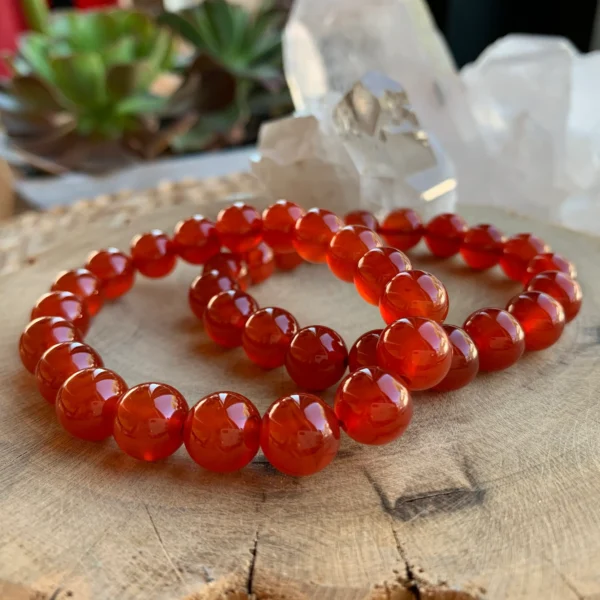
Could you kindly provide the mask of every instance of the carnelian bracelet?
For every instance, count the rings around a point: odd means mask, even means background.
[[[158,229],[133,238],[130,256],[114,248],[93,252],[84,269],[63,272],[36,305],[18,346],[24,366],[35,375],[42,397],[55,406],[59,422],[72,435],[97,442],[113,435],[121,450],[136,458],[151,461],[168,457],[184,443],[191,457],[204,468],[220,472],[231,472],[249,464],[261,446],[266,457],[278,470],[291,475],[309,475],[324,469],[339,450],[340,426],[357,442],[383,445],[401,436],[413,415],[410,391],[429,389],[446,391],[466,386],[480,370],[499,370],[513,365],[526,350],[541,350],[553,344],[580,309],[582,296],[573,265],[532,234],[519,234],[507,240],[491,225],[468,226],[458,215],[443,214],[424,225],[413,209],[398,209],[389,214],[380,225],[372,214],[362,210],[347,214],[344,223],[332,212],[316,208],[306,212],[294,203],[282,200],[268,207],[261,216],[253,207],[238,202],[220,211],[216,224],[198,214],[177,224],[172,239]],[[200,400],[191,410],[180,392],[163,383],[145,383],[129,388],[115,372],[105,369],[99,355],[81,340],[104,301],[117,298],[132,288],[136,271],[150,278],[164,277],[174,269],[177,256],[193,264],[204,265],[202,274],[191,283],[188,303],[212,340],[225,347],[242,346],[250,359],[266,370],[284,365],[297,386],[314,392],[339,383],[349,363],[350,373],[337,388],[333,410],[313,393],[298,393],[275,400],[262,419],[252,402],[236,392],[215,392]],[[291,270],[303,261],[326,262],[337,278],[354,283],[362,298],[379,307],[387,328],[364,333],[348,352],[341,336],[323,325],[300,328],[294,316],[280,307],[261,308],[246,291],[249,284],[262,282],[278,268]],[[511,279],[524,282],[526,290],[509,301],[506,310],[489,308],[473,312],[462,328],[442,324],[448,312],[448,294],[436,276],[413,268],[405,253],[423,238],[433,254],[444,259],[460,252],[469,267],[482,270],[498,264]]]

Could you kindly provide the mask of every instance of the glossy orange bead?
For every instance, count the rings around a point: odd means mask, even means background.
[[[404,253],[391,247],[373,248],[363,256],[358,263],[354,276],[355,286],[361,297],[371,304],[378,305],[387,284],[396,274],[412,269],[410,261]]]
[[[581,309],[582,301],[582,289],[578,282],[565,273],[558,271],[545,271],[536,275],[532,278],[527,286],[526,291],[538,291],[546,293],[561,303],[565,314],[565,321],[569,322],[574,319]]]
[[[448,314],[449,302],[446,288],[439,279],[430,273],[419,270],[412,270],[396,274],[387,284],[379,302],[380,313],[385,322],[389,324],[401,318],[408,317],[422,317],[442,323]]]
[[[287,253],[283,254],[275,253],[275,260],[276,266],[279,270],[286,271],[294,270],[295,269],[304,262],[301,256],[294,251]]]
[[[83,302],[87,309],[89,316],[92,317],[98,313],[103,304],[103,295],[101,289],[101,283],[98,277],[86,269],[81,268],[68,271],[63,271],[58,275],[51,288],[52,291],[65,291],[73,293]]]
[[[38,388],[41,394],[48,403],[54,404],[59,390],[65,381],[74,373],[81,370],[94,367],[103,367],[103,362],[98,353],[89,346],[80,342],[64,342],[53,346],[44,352],[37,365],[35,375]]]
[[[464,219],[458,215],[450,213],[443,213],[435,217],[425,226],[424,239],[427,246],[433,255],[442,258],[447,258],[455,255],[459,252],[466,233],[468,229],[468,225]]]
[[[56,400],[56,412],[59,423],[66,431],[75,437],[90,441],[102,441],[112,435],[117,402],[127,390],[127,385],[121,377],[112,371],[102,368],[90,368],[74,372],[63,384],[59,389]]]
[[[528,265],[523,278],[524,285],[527,285],[534,276],[545,271],[558,271],[567,274],[570,278],[575,279],[577,275],[576,268],[568,259],[557,253],[543,253],[532,258]]]
[[[292,339],[299,328],[297,320],[287,311],[280,308],[269,307],[258,310],[251,315],[245,324],[242,337],[242,346],[248,357],[256,364],[265,369],[271,369],[282,366],[285,362],[286,354]]]
[[[536,255],[549,252],[550,248],[542,239],[530,233],[521,233],[510,238],[504,243],[502,256],[500,260],[500,265],[506,275],[511,279],[517,281],[522,281],[528,266],[530,262]]]
[[[242,337],[245,325],[251,314],[258,310],[258,303],[248,294],[239,290],[229,290],[219,293],[210,300],[203,315],[203,321],[205,329],[210,338],[221,346],[232,348],[242,345]]]
[[[273,249],[262,241],[257,247],[243,254],[243,259],[247,266],[250,279],[253,284],[257,284],[262,282],[269,278],[275,271],[275,259]]]
[[[231,205],[221,210],[217,216],[216,226],[222,245],[236,253],[246,252],[257,246],[262,239],[262,231],[263,227],[261,215],[255,208],[242,202],[236,202]]]
[[[202,264],[220,251],[221,243],[215,224],[210,220],[198,214],[186,219],[178,222],[174,229],[173,244],[175,252],[185,261],[192,264]]]
[[[544,292],[534,291],[528,291],[520,294],[511,299],[507,305],[507,310],[520,324],[523,329],[525,337],[525,349],[531,351],[543,350],[556,343],[562,334],[565,324],[564,310],[559,302]]]
[[[357,210],[347,213],[344,217],[344,223],[347,225],[361,225],[366,227],[374,231],[378,231],[379,225],[377,218],[370,212],[365,210]]]
[[[474,226],[468,230],[464,237],[460,252],[466,264],[470,267],[477,270],[483,270],[488,269],[496,265],[501,260],[505,240],[504,236],[494,225],[483,224]]]
[[[331,463],[338,451],[340,442],[340,430],[338,421],[332,409],[318,397],[311,394],[301,393],[280,398],[273,403],[263,417],[261,429],[261,447],[266,458],[279,471],[292,476],[307,476],[317,473]]]
[[[286,355],[285,364],[288,373],[294,382],[300,387],[314,391],[324,390],[338,382],[345,372],[348,362],[348,352],[345,344],[340,335],[330,328],[322,326],[311,326],[299,330],[292,339],[290,346]]]
[[[293,243],[294,249],[304,260],[314,263],[325,263],[329,246],[333,237],[343,226],[343,222],[333,213],[327,210],[316,208],[312,208],[307,213],[297,220],[294,230]]]
[[[336,393],[334,403],[334,411],[343,429],[351,438],[360,443],[372,445],[381,445],[389,443],[401,436],[409,425],[412,415],[412,402],[410,394],[405,385],[377,367],[364,367],[348,375],[341,383]]]
[[[216,270],[204,271],[204,273],[194,279],[190,286],[188,294],[188,300],[191,310],[197,318],[202,319],[206,308],[210,300],[222,291],[233,290],[239,289],[238,283],[231,277]]]
[[[399,250],[405,251],[410,249],[417,245],[423,236],[424,230],[423,224],[419,215],[412,209],[401,208],[393,211],[388,214],[380,225],[379,232],[387,244]]]
[[[523,329],[519,323],[510,313],[505,310],[494,308],[486,308],[475,312],[468,317],[464,324],[463,328],[474,342],[479,354],[479,366],[481,371],[494,371],[506,369],[516,363],[522,355],[525,349],[525,342]]]
[[[207,273],[214,270],[235,280],[242,290],[246,290],[250,283],[250,277],[247,266],[241,256],[235,254],[222,252],[215,255],[206,261],[203,268],[203,273]]]
[[[265,209],[262,214],[263,224],[263,239],[273,250],[277,254],[282,254],[294,252],[293,240],[295,224],[299,218],[305,214],[304,209],[292,202],[285,200],[279,200]]]
[[[214,472],[227,473],[241,469],[251,462],[259,449],[260,439],[261,418],[259,412],[249,399],[235,392],[215,392],[201,399],[188,414],[184,428],[184,442],[187,450],[192,459],[203,468]]]
[[[183,444],[183,428],[189,410],[186,400],[177,390],[168,385],[160,383],[143,383],[130,388],[119,400],[116,407],[113,434],[116,442],[123,452],[137,459],[147,461],[158,461],[171,455]]]
[[[96,251],[89,256],[86,268],[93,273],[100,279],[102,286],[102,292],[105,298],[110,299],[115,299],[123,295],[130,290],[134,283],[135,276],[135,272],[131,258],[126,254],[115,248],[108,248],[108,249]]]
[[[149,232],[137,235],[133,239],[131,243],[131,255],[134,267],[143,275],[150,278],[160,278],[165,276],[172,272],[176,263],[176,256],[172,242],[166,233],[156,229]]]
[[[50,316],[61,317],[68,321],[72,321],[83,337],[87,333],[90,323],[90,317],[84,302],[71,292],[61,291],[55,291],[43,295],[37,302],[31,313],[31,320],[45,316]]]
[[[375,329],[367,332],[361,335],[350,349],[348,363],[349,371],[352,372],[364,367],[371,367],[377,365],[377,346],[383,329]]]
[[[21,360],[26,369],[32,373],[35,373],[36,367],[40,359],[46,350],[58,343],[65,342],[81,341],[82,337],[79,331],[72,322],[59,317],[41,317],[29,323],[21,335],[19,343],[19,351]]]
[[[359,261],[369,250],[382,246],[382,242],[379,236],[373,231],[365,226],[357,225],[348,225],[339,230],[333,237],[326,255],[327,264],[334,275],[340,279],[347,282],[353,282],[356,269]]]
[[[442,381],[449,371],[452,360],[452,349],[447,335],[441,325],[434,321],[420,317],[409,317],[396,321],[384,329],[377,347],[378,366],[406,385],[409,390],[423,390],[432,388]]]
[[[450,369],[444,379],[432,389],[439,391],[447,391],[456,390],[466,386],[475,378],[479,370],[479,355],[476,347],[473,341],[467,333],[462,329],[453,325],[443,325],[444,330],[448,336],[452,350],[452,360]]]

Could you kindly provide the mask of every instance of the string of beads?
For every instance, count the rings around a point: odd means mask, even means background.
[[[573,265],[532,234],[519,234],[508,239],[492,225],[468,226],[459,215],[441,214],[425,225],[413,209],[396,209],[380,223],[367,211],[353,211],[342,220],[330,211],[315,208],[305,212],[300,206],[282,199],[260,213],[248,204],[236,203],[222,210],[214,223],[198,214],[177,224],[172,237],[156,229],[133,238],[129,255],[113,247],[92,253],[84,267],[59,274],[50,291],[39,299],[18,344],[22,363],[35,376],[41,395],[55,407],[59,423],[73,436],[97,442],[113,436],[120,449],[131,456],[148,462],[166,458],[184,444],[192,459],[207,470],[231,472],[249,464],[260,448],[274,467],[289,475],[308,475],[320,471],[335,458],[340,442],[340,426],[352,439],[365,444],[386,444],[396,439],[406,430],[412,415],[411,391],[430,389],[447,392],[467,385],[480,371],[502,370],[514,364],[526,350],[543,350],[557,341],[565,325],[578,314],[583,298]],[[133,287],[136,273],[152,278],[166,277],[174,268],[178,257],[204,269],[190,286],[188,297],[192,312],[203,321],[207,335],[224,347],[242,346],[249,359],[266,370],[283,366],[302,392],[277,399],[262,418],[251,400],[236,392],[225,391],[208,394],[191,409],[177,389],[161,382],[143,383],[130,388],[118,374],[105,368],[100,355],[82,340],[105,301],[117,299]],[[269,278],[277,268],[291,271],[304,261],[325,263],[340,280],[354,283],[359,295],[378,308],[387,327],[362,334],[349,351],[340,335],[324,325],[301,327],[292,314],[280,307],[261,308],[246,289]],[[484,270],[499,264],[509,278],[523,283],[525,290],[510,300],[505,309],[484,308],[469,315],[462,328],[444,323],[450,305],[446,288],[435,275],[413,268],[406,253],[423,239],[432,253],[442,259],[459,253],[472,269]],[[339,383],[349,366],[350,371],[337,388],[333,409],[314,393]]]

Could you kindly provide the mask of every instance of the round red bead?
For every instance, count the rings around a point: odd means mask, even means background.
[[[526,286],[534,276],[545,271],[558,271],[567,274],[570,278],[575,279],[577,274],[575,266],[568,259],[557,253],[543,253],[532,258],[528,265],[523,278],[523,282]]]
[[[123,295],[133,287],[135,272],[131,258],[129,256],[115,248],[108,248],[108,249],[96,251],[89,256],[86,268],[93,273],[100,279],[102,286],[102,292],[105,298],[110,299],[115,299]]]
[[[181,221],[175,226],[173,238],[173,245],[176,252],[182,259],[191,264],[202,264],[220,251],[221,243],[215,224],[201,215],[195,215],[187,219]]]
[[[473,227],[467,231],[464,237],[460,252],[466,264],[473,269],[482,270],[488,269],[498,264],[502,256],[503,248],[505,239],[503,235],[494,225],[482,224]]]
[[[70,434],[78,438],[90,441],[102,441],[112,435],[117,402],[127,390],[127,386],[123,379],[112,371],[102,368],[89,368],[74,373],[63,383],[58,392],[56,400],[56,412],[59,423]]]
[[[229,253],[218,253],[206,261],[203,269],[203,273],[207,273],[214,270],[229,277],[237,282],[241,290],[246,290],[250,283],[250,278],[247,265],[241,257],[235,254]]]
[[[389,374],[376,367],[364,367],[350,374],[342,381],[335,395],[334,411],[343,429],[351,438],[360,443],[372,445],[382,445],[399,438],[409,425],[412,415],[412,401],[409,391],[404,385]]]
[[[41,317],[29,323],[21,335],[19,343],[19,351],[21,360],[26,369],[34,374],[37,365],[44,352],[56,344],[63,342],[81,341],[81,335],[79,331],[72,322],[66,320],[60,317]]]
[[[380,313],[385,322],[389,324],[401,318],[417,316],[433,320],[441,323],[445,320],[449,309],[448,295],[445,287],[438,278],[431,274],[420,270],[412,270],[397,274],[387,284],[379,303]]]
[[[381,224],[379,232],[382,236],[388,245],[400,250],[405,251],[410,249],[418,244],[423,235],[423,224],[418,214],[412,209],[403,209],[396,209],[387,215]]]
[[[495,308],[487,308],[475,312],[467,318],[463,327],[466,332],[472,339],[478,351],[481,371],[493,371],[506,369],[518,361],[525,349],[524,333],[520,324],[511,314],[504,310]]]
[[[135,236],[132,241],[131,246],[131,255],[134,267],[143,275],[152,278],[158,278],[166,276],[174,269],[176,262],[176,256],[173,244],[168,236],[163,232],[159,230],[153,230],[149,232]]]
[[[450,368],[452,360],[452,350],[447,335],[441,325],[434,321],[418,317],[408,317],[394,322],[384,330],[377,346],[378,366],[402,382],[411,390],[424,390],[436,386],[447,374]]]
[[[362,225],[376,232],[379,227],[379,224],[375,216],[371,212],[364,210],[357,210],[347,213],[344,217],[344,221],[346,225]]]
[[[90,317],[87,309],[83,301],[71,292],[61,291],[55,291],[43,295],[37,302],[31,313],[31,320],[45,316],[50,316],[61,317],[68,321],[72,321],[83,337],[87,333],[90,323]]]
[[[364,226],[358,225],[348,225],[339,230],[332,238],[326,258],[329,267],[333,274],[340,279],[347,282],[353,282],[355,273],[359,260],[370,250],[382,245],[381,238],[373,231]]]
[[[348,362],[350,373],[364,367],[372,367],[377,365],[377,346],[383,329],[377,329],[366,332],[359,337],[350,350]]]
[[[230,206],[221,210],[218,215],[217,219],[216,226],[222,245],[234,252],[246,252],[257,246],[260,242],[262,238],[262,218],[258,211],[253,207],[241,202],[236,202]]]
[[[525,337],[525,349],[531,351],[543,350],[554,344],[560,337],[564,329],[565,321],[564,311],[559,302],[544,292],[528,291],[520,294],[511,299],[507,305],[507,310],[520,324],[523,329]]]
[[[294,251],[292,252],[282,254],[278,253],[275,254],[275,259],[276,267],[280,270],[287,271],[296,269],[298,266],[304,262],[301,256]]]
[[[65,381],[75,372],[94,367],[103,367],[103,362],[97,352],[87,345],[79,342],[63,342],[49,348],[42,356],[37,365],[35,375],[38,388],[41,394],[48,403],[54,404],[59,390]]]
[[[450,368],[445,378],[433,388],[437,391],[447,391],[456,390],[466,386],[475,378],[479,370],[479,357],[477,349],[473,341],[467,333],[461,328],[451,325],[443,325],[444,330],[448,336],[452,350],[452,360]]]
[[[292,476],[305,476],[314,474],[322,470],[333,460],[339,448],[340,432],[338,421],[332,409],[319,398],[310,394],[300,393],[280,398],[274,402],[263,417],[261,432],[261,447],[266,458],[279,471]]]
[[[264,210],[262,215],[263,223],[263,240],[273,249],[276,254],[282,254],[294,252],[293,240],[295,224],[299,218],[305,214],[305,211],[295,203],[284,200],[279,200]]]
[[[191,309],[195,316],[202,320],[206,308],[211,299],[222,291],[233,290],[239,289],[238,283],[231,277],[216,270],[206,271],[201,275],[195,278],[190,286],[188,294],[188,301]]]
[[[210,300],[203,315],[203,321],[205,329],[210,338],[221,346],[232,348],[241,345],[244,327],[251,314],[258,310],[258,304],[249,294],[238,290],[228,290],[220,293]]]
[[[371,304],[378,305],[387,284],[397,274],[412,268],[410,261],[404,253],[391,247],[383,247],[370,250],[359,260],[354,276],[354,282],[357,290],[362,297]]]
[[[339,381],[345,372],[348,362],[348,354],[346,346],[340,335],[330,328],[322,326],[311,326],[299,330],[292,339],[290,346],[286,355],[285,366],[292,380],[299,386],[309,390],[318,391],[326,389]]]
[[[257,247],[243,254],[243,259],[247,266],[250,279],[253,284],[257,284],[262,282],[269,278],[275,271],[275,262],[274,253],[270,246],[262,241]]]
[[[73,293],[83,302],[86,307],[90,317],[95,316],[101,308],[103,303],[103,296],[101,290],[101,283],[98,277],[86,269],[82,268],[68,271],[64,271],[58,275],[51,288],[52,291],[65,291]]]
[[[445,258],[453,256],[459,252],[468,228],[466,221],[456,214],[448,213],[443,213],[435,217],[426,225],[424,235],[425,242],[432,254],[440,258]]]
[[[509,238],[504,244],[502,256],[500,260],[500,265],[506,275],[511,279],[517,281],[522,281],[528,266],[532,258],[541,253],[549,252],[549,247],[538,237],[530,233],[522,233]]]
[[[261,418],[259,412],[249,399],[235,392],[215,392],[201,399],[188,414],[185,424],[183,437],[186,448],[192,459],[203,468],[214,472],[227,473],[241,469],[251,462],[259,449],[260,439]]]
[[[245,324],[242,337],[242,346],[248,357],[256,364],[265,369],[270,369],[282,366],[285,362],[286,354],[293,337],[299,329],[298,321],[288,312],[280,308],[269,307],[258,310],[251,315]]]
[[[304,260],[314,263],[321,263],[325,262],[330,243],[333,237],[343,226],[342,221],[333,213],[324,209],[312,208],[307,213],[297,220],[294,230],[293,244],[296,251]]]
[[[570,277],[565,273],[558,271],[544,271],[534,276],[530,281],[527,287],[526,291],[538,291],[546,293],[561,303],[564,310],[566,323],[572,321],[580,310],[582,302],[582,289],[578,282]]]
[[[163,459],[174,453],[183,444],[183,429],[189,408],[182,395],[169,385],[158,383],[144,383],[133,387],[124,394],[117,403],[114,423],[113,434],[116,442],[123,452],[137,459],[147,461],[155,461]]]

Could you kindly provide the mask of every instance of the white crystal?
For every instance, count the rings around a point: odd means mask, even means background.
[[[324,94],[344,94],[369,71],[379,71],[401,84],[406,91],[423,128],[438,139],[445,152],[451,156],[457,170],[461,199],[465,201],[481,193],[481,185],[487,181],[478,132],[465,98],[463,86],[443,37],[437,30],[424,0],[296,0],[284,36],[284,57],[286,77],[297,110],[317,114]]]
[[[253,170],[271,197],[287,197],[306,206],[326,202],[347,207],[362,206],[376,213],[385,212],[399,205],[417,208],[427,218],[435,214],[453,210],[456,198],[456,180],[453,166],[435,139],[423,130],[404,89],[396,82],[373,71],[351,87],[344,96],[331,93],[325,95],[317,106],[319,116],[296,116],[267,124],[261,129],[259,140],[260,158],[253,163]]]
[[[419,209],[426,218],[437,213],[451,211],[455,205],[456,180],[453,166],[444,153],[436,139],[424,131],[404,89],[396,82],[379,73],[371,72],[354,85],[335,106],[332,117],[336,132],[359,173],[361,190],[361,204],[368,209],[388,211],[399,204]]]
[[[344,148],[334,136],[327,134],[317,118],[313,116],[291,117],[269,122],[261,127],[258,144],[259,156],[251,162],[253,172],[258,178],[272,199],[285,198],[307,207],[314,206],[325,206],[339,210],[346,206],[356,206],[359,202],[360,187],[358,173]]]
[[[510,35],[491,45],[474,64],[463,68],[462,75],[468,98],[490,161],[494,165],[490,182],[496,194],[493,199],[483,195],[474,202],[480,204],[497,204],[531,216],[560,223],[579,229],[600,233],[599,215],[600,185],[600,116],[597,108],[600,102],[600,54],[581,55],[569,41],[555,37]]]

